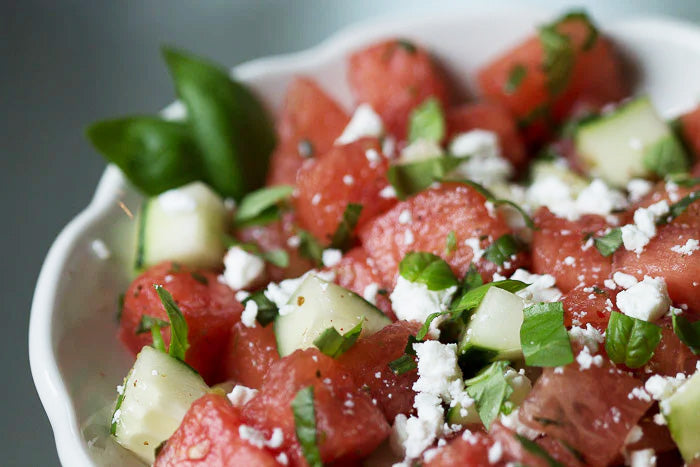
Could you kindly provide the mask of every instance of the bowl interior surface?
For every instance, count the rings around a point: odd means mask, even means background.
[[[132,278],[130,267],[133,248],[134,221],[126,212],[136,213],[142,197],[124,179],[116,167],[107,167],[91,205],[67,226],[53,245],[43,267],[35,293],[30,326],[30,359],[36,386],[53,427],[60,458],[64,465],[143,465],[108,437],[110,410],[116,394],[115,389],[132,364],[132,358],[117,340],[117,300]],[[431,18],[391,18],[352,27],[314,48],[297,54],[254,61],[236,68],[233,74],[253,88],[273,113],[279,109],[287,85],[292,77],[300,74],[312,76],[348,109],[352,107],[351,94],[345,78],[346,69],[345,58],[349,52],[383,37],[400,36],[417,42],[431,50],[458,82],[465,83],[464,95],[475,95],[472,78],[477,68],[533,31],[534,26],[553,17],[554,13],[513,7],[508,9],[451,11]],[[700,94],[700,31],[690,26],[665,20],[640,18],[619,23],[602,25],[637,71],[637,91],[649,93],[664,116],[671,116],[694,105]],[[111,252],[109,260],[99,259],[92,250],[92,241],[103,240]]]

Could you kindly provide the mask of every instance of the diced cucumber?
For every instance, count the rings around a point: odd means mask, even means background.
[[[169,191],[145,201],[139,214],[136,262],[136,269],[139,270],[166,260],[174,261],[193,267],[210,267],[220,265],[224,254],[223,234],[225,230],[226,211],[222,199],[206,185],[200,182],[194,182],[182,187]]]
[[[674,394],[660,404],[672,437],[679,449],[686,463],[690,464],[692,460],[700,458],[700,371],[696,371],[694,375],[681,386],[677,390]]]
[[[657,113],[648,97],[640,97],[622,105],[611,113],[587,123],[582,124],[576,129],[575,140],[576,150],[592,175],[597,176],[618,187],[624,187],[630,179],[650,175],[648,163],[645,159],[648,150],[655,145],[671,139],[677,142],[670,127]]]
[[[187,365],[163,352],[147,346],[141,350],[129,374],[125,379],[112,420],[112,433],[119,444],[133,452],[146,462],[153,463],[155,459],[154,450],[162,442],[171,436],[178,427],[190,405],[208,391],[208,387],[201,377]]]
[[[460,343],[460,351],[465,352],[473,347],[493,351],[498,359],[513,359],[522,357],[522,351],[520,341],[520,330],[523,320],[524,301],[514,294],[497,287],[491,287],[487,292],[478,308],[472,313]]]
[[[371,335],[392,322],[381,311],[361,297],[346,289],[337,285],[323,280],[310,273],[290,299],[286,307],[288,312],[277,317],[274,324],[274,329],[277,341],[279,354],[283,357],[297,350],[312,347],[315,339],[324,331],[332,326],[341,334],[348,332],[363,319],[362,336]]]
[[[531,169],[532,184],[551,176],[561,179],[570,189],[573,196],[576,197],[582,190],[588,186],[589,182],[583,177],[573,171],[569,168],[561,161],[542,160],[533,162]]]

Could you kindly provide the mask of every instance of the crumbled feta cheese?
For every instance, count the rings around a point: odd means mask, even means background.
[[[375,283],[371,283],[365,287],[363,291],[363,298],[367,301],[376,306],[376,297],[378,293],[379,289],[379,284]]]
[[[680,187],[674,182],[669,180],[665,184],[665,189],[668,195],[669,195],[669,199],[672,203],[676,203],[680,200],[680,196],[678,192]]]
[[[475,238],[469,238],[464,241],[464,244],[472,249],[473,255],[472,262],[476,263],[480,260],[485,252],[485,250],[480,247],[480,242],[479,238],[473,237]]]
[[[604,335],[601,333],[589,323],[587,323],[585,328],[573,325],[569,332],[570,338],[575,341],[584,346],[593,353],[597,352],[600,344],[604,343]]]
[[[231,392],[227,394],[227,397],[234,407],[241,407],[248,403],[251,399],[257,395],[258,391],[257,389],[253,389],[242,385],[235,385]]]
[[[496,441],[488,450],[488,460],[490,464],[494,464],[500,461],[503,455],[503,448],[500,442]]]
[[[634,387],[628,395],[628,399],[632,400],[633,399],[637,399],[643,401],[649,402],[652,400],[650,394],[645,391],[643,387]]]
[[[390,158],[394,156],[396,145],[396,140],[390,135],[388,135],[383,138],[382,145],[382,152],[384,156]]]
[[[505,181],[512,175],[514,170],[511,163],[508,160],[501,157],[486,157],[472,156],[458,166],[453,170],[452,175],[469,179],[481,184],[489,186]]]
[[[187,188],[178,188],[166,191],[158,195],[157,201],[162,210],[169,213],[180,213],[193,212],[197,207],[197,200],[192,196]]]
[[[574,257],[572,256],[566,256],[563,261],[565,265],[572,266],[574,265],[576,261]]]
[[[312,205],[314,205],[314,206],[319,204],[322,198],[322,195],[319,193],[315,193],[311,200]]]
[[[354,177],[348,174],[345,174],[342,179],[344,184],[348,186],[350,186],[354,184]]]
[[[647,449],[639,450],[631,452],[630,457],[630,467],[656,467],[656,457],[654,449],[649,448]]]
[[[298,248],[301,244],[301,239],[298,235],[293,235],[288,238],[286,244],[291,248]]]
[[[664,200],[651,205],[647,208],[638,208],[633,214],[634,224],[629,224],[621,227],[622,238],[625,249],[629,251],[633,251],[639,255],[652,238],[656,235],[656,222],[668,213],[670,208],[667,202]]]
[[[650,238],[646,235],[636,226],[632,224],[621,226],[621,236],[624,248],[628,251],[633,251],[640,255],[644,248],[649,242]]]
[[[322,251],[322,261],[324,266],[328,267],[332,267],[336,265],[341,261],[342,257],[342,251],[338,249],[329,248]]]
[[[628,289],[638,283],[638,280],[634,276],[624,273],[618,271],[613,274],[613,281],[618,285],[624,289]]]
[[[413,244],[413,243],[415,239],[414,235],[411,229],[406,229],[404,232],[404,244],[409,245]]]
[[[633,203],[637,202],[645,196],[651,191],[653,187],[653,183],[647,180],[643,179],[631,179],[627,185],[627,190],[629,194],[629,201]]]
[[[350,121],[339,138],[336,140],[336,144],[348,144],[364,137],[380,137],[384,132],[384,128],[383,123],[380,117],[369,104],[363,103],[357,107]]]
[[[612,212],[627,206],[627,201],[622,193],[611,188],[600,179],[595,179],[579,193],[575,200],[569,184],[555,175],[549,175],[535,181],[528,189],[526,193],[527,202],[533,209],[545,205],[554,215],[573,221],[579,219],[582,214],[594,214],[606,216]]]
[[[577,355],[576,360],[579,365],[580,370],[585,370],[589,369],[593,366],[601,367],[603,363],[603,357],[599,355],[592,356],[588,348],[589,347],[584,346],[579,354]]]
[[[259,448],[266,447],[274,449],[278,448],[282,445],[283,439],[283,431],[279,428],[274,428],[270,439],[266,440],[263,433],[252,427],[244,424],[239,426],[239,437],[243,440],[247,441],[250,444]]]
[[[297,278],[287,279],[278,283],[270,282],[264,292],[265,297],[274,303],[279,308],[279,314],[283,316],[293,311],[295,306],[288,304],[289,300],[309,274],[313,274],[325,281],[333,281],[336,274],[332,271],[320,271],[312,270]]]
[[[452,398],[452,382],[461,378],[461,371],[457,363],[456,344],[443,344],[438,341],[432,340],[413,344],[413,348],[416,353],[419,377],[413,385],[413,390],[417,392],[426,392],[440,397],[445,400],[450,401]]]
[[[235,293],[235,297],[238,302],[242,302],[250,296],[250,292],[244,290],[240,290]]]
[[[379,193],[379,196],[384,199],[389,199],[396,198],[397,194],[393,186],[389,185],[388,185],[382,189]]]
[[[493,157],[500,157],[501,153],[499,144],[498,137],[494,132],[481,129],[475,129],[470,131],[464,132],[459,134],[453,138],[450,144],[450,152],[453,156],[460,157],[474,156],[486,158]]]
[[[625,445],[633,444],[639,441],[643,436],[643,431],[639,425],[635,425],[629,432],[624,442]]]
[[[234,246],[229,249],[224,258],[225,269],[223,274],[226,284],[234,290],[247,288],[253,284],[260,278],[264,271],[265,267],[264,261],[260,258],[244,250],[238,246]]]
[[[555,278],[548,274],[541,275],[532,273],[522,268],[514,272],[510,279],[517,280],[530,284],[528,287],[515,293],[529,304],[541,302],[552,302],[557,301],[561,298],[562,293],[559,289],[555,287]]]
[[[425,284],[412,282],[404,278],[403,276],[399,276],[395,287],[390,296],[392,307],[398,319],[403,320],[411,320],[423,323],[431,313],[443,311],[449,304],[453,295],[456,291],[456,287],[453,286],[443,290],[435,291],[429,290]]]
[[[410,210],[406,209],[405,209],[400,212],[398,219],[399,224],[408,224],[412,223],[412,216]]]
[[[611,290],[615,290],[616,288],[616,284],[614,281],[614,280],[609,279],[605,279],[604,282],[604,286],[609,289]]]
[[[443,156],[443,150],[437,142],[430,140],[422,139],[418,139],[402,149],[399,160],[400,163],[404,164],[422,161]]]
[[[670,248],[675,252],[683,255],[690,256],[696,251],[700,249],[700,242],[696,239],[688,239],[684,245],[676,245]]]
[[[617,306],[620,311],[626,315],[646,321],[652,322],[657,320],[667,313],[671,304],[664,279],[660,277],[656,278],[645,276],[642,281],[623,291],[617,295]]]
[[[245,303],[245,308],[241,315],[241,321],[246,327],[251,328],[255,327],[256,323],[256,319],[258,311],[258,304],[254,300],[250,300]]]
[[[286,466],[287,465],[289,464],[289,460],[287,454],[283,452],[280,452],[275,458],[276,461],[282,465]]]
[[[607,215],[614,211],[627,207],[627,201],[624,195],[617,190],[612,189],[600,179],[594,179],[589,185],[580,192],[576,200],[576,208],[579,213],[584,214],[597,214],[603,216]]]
[[[682,373],[678,373],[675,377],[670,376],[654,375],[647,380],[645,384],[645,389],[647,393],[649,393],[654,400],[660,401],[668,398],[686,381],[687,377]]]
[[[108,260],[111,256],[111,252],[104,242],[99,239],[94,239],[91,244],[91,249],[97,258],[101,260]]]
[[[375,166],[381,162],[381,156],[377,150],[373,148],[371,148],[366,150],[365,155],[367,159],[370,163],[370,166]]]

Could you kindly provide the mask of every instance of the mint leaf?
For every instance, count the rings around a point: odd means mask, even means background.
[[[436,98],[432,97],[427,99],[412,111],[409,118],[409,142],[413,142],[417,140],[422,139],[439,142],[444,138],[446,130],[445,118],[439,101]]]
[[[500,266],[504,264],[507,261],[511,260],[511,257],[521,251],[524,247],[523,243],[511,234],[504,234],[493,243],[486,248],[484,252],[484,258],[493,263]]]
[[[268,299],[263,290],[261,290],[253,293],[241,302],[245,308],[247,301],[252,301],[256,303],[258,307],[258,311],[256,317],[257,322],[264,327],[266,326],[275,320],[279,313],[278,308],[275,303]]]
[[[558,32],[555,24],[544,26],[539,28],[539,37],[544,53],[544,57],[543,68],[547,78],[547,87],[550,95],[556,96],[562,93],[568,86],[573,69],[575,56],[571,40],[568,36]]]
[[[673,134],[669,133],[668,135],[660,139],[653,144],[645,148],[643,156],[643,163],[646,169],[662,177],[673,174],[682,173],[688,171],[688,158],[681,144]]]
[[[624,364],[630,368],[639,368],[650,360],[661,338],[661,328],[652,323],[627,316],[614,310],[611,314],[606,333],[605,348],[610,359],[615,363]]]
[[[168,316],[171,326],[171,335],[169,351],[168,352],[170,356],[184,362],[186,352],[189,347],[188,338],[188,327],[183,315],[170,293],[160,285],[153,285]]]
[[[416,162],[401,164],[395,164],[390,167],[387,172],[387,177],[396,192],[398,199],[402,200],[409,196],[424,190],[435,182],[443,179],[449,172],[460,164],[463,161],[455,157],[443,156],[439,156]]]
[[[526,364],[530,366],[545,367],[553,367],[566,365],[573,362],[574,358],[568,334],[564,322],[564,314],[562,302],[553,303],[541,303],[533,305],[524,309],[524,319],[520,331],[521,345]]]
[[[360,335],[364,318],[363,316],[360,322],[346,333],[342,335],[332,326],[323,331],[312,343],[323,353],[333,358],[336,358],[344,353],[352,347]]]
[[[479,416],[487,430],[490,429],[491,424],[499,415],[505,402],[512,393],[513,389],[508,383],[504,375],[508,365],[508,361],[498,361],[491,364],[478,373],[475,377],[465,381],[466,389],[467,393],[474,399]]]
[[[267,220],[271,209],[277,212],[276,208],[279,203],[290,197],[294,189],[294,186],[284,185],[269,187],[259,189],[248,194],[242,199],[236,211],[235,218],[235,224],[256,225],[255,220]]]
[[[694,202],[700,199],[700,190],[692,192],[677,202],[673,204],[669,207],[669,212],[667,216],[663,217],[657,221],[656,225],[664,225],[670,223],[674,219],[679,216]]]
[[[331,239],[330,248],[340,249],[340,250],[345,251],[350,247],[353,233],[361,214],[363,208],[362,204],[348,203],[343,213],[342,218]]]
[[[507,279],[506,280],[490,282],[469,290],[451,305],[451,311],[462,311],[474,309],[478,307],[486,294],[491,287],[497,287],[512,293],[514,293],[527,287],[526,283],[516,280]]]
[[[597,250],[605,257],[611,256],[623,243],[621,229],[619,228],[613,228],[606,234],[600,237],[594,238],[594,243]]]
[[[458,282],[453,273],[450,267],[443,259],[436,255],[425,252],[410,252],[404,257],[399,265],[399,272],[402,277],[412,282],[416,282],[425,284],[429,290],[434,291],[443,290],[449,287],[458,285]]]
[[[295,426],[295,433],[300,444],[303,455],[310,467],[323,467],[317,442],[316,421],[315,417],[314,398],[314,386],[308,386],[298,391],[291,404],[292,411],[294,416]]]
[[[682,316],[673,314],[672,318],[673,330],[680,340],[696,355],[700,355],[700,320],[692,323]]]
[[[526,76],[527,72],[527,68],[521,64],[517,64],[512,67],[510,71],[506,82],[504,86],[504,92],[507,94],[514,94],[518,89]]]

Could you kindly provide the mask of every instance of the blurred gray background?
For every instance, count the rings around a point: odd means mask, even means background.
[[[355,0],[227,0],[3,0],[0,4],[0,210],[4,222],[0,228],[0,241],[4,271],[1,285],[3,332],[0,342],[0,356],[4,375],[0,392],[0,448],[2,465],[58,465],[51,430],[31,381],[27,352],[27,333],[30,303],[36,279],[45,255],[54,237],[89,201],[105,163],[85,142],[82,129],[92,120],[124,114],[157,111],[173,98],[173,90],[159,55],[160,44],[175,44],[230,66],[258,56],[296,51],[313,45],[346,24],[370,17],[445,8],[465,8],[485,1]],[[700,3],[696,0],[624,0],[576,1],[539,0],[531,3],[560,10],[573,5],[584,5],[599,18],[616,18],[635,15],[660,14],[700,22]],[[490,4],[507,2],[490,0]]]

